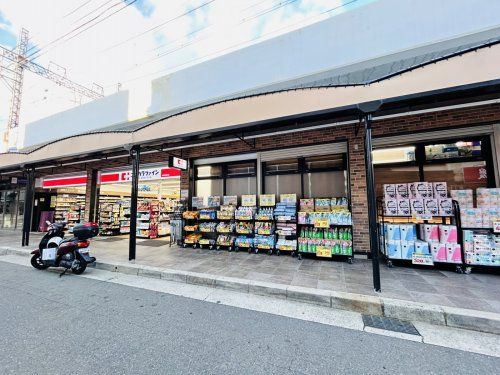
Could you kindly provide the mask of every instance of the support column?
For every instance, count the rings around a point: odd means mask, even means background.
[[[85,221],[92,222],[97,222],[98,220],[99,193],[98,174],[99,171],[96,169],[91,169],[87,171],[86,199],[85,208]]]
[[[130,151],[130,156],[132,160],[132,178],[131,197],[130,220],[129,250],[129,261],[136,259],[136,246],[137,224],[137,216],[138,194],[139,171],[140,165],[140,146],[134,146]]]
[[[26,176],[27,180],[26,189],[25,205],[24,210],[22,236],[22,246],[29,246],[29,241],[31,228],[32,218],[33,205],[35,184],[34,168],[30,168],[26,170]]]
[[[379,262],[379,243],[377,223],[377,216],[376,199],[374,181],[374,172],[372,156],[372,113],[364,114],[365,140],[365,153],[366,175],[366,184],[368,207],[369,230],[370,236],[370,246],[372,262],[373,278],[373,284],[375,291],[380,292],[381,288]]]

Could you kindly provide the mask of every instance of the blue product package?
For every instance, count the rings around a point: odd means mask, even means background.
[[[400,225],[398,224],[387,224],[386,231],[386,237],[388,241],[399,241],[401,240],[401,236]]]
[[[403,242],[402,241],[401,246],[402,259],[412,259],[412,256],[415,251],[415,242]]]
[[[386,250],[388,258],[393,259],[400,259],[402,258],[401,245],[400,241],[387,241],[386,246]]]
[[[413,242],[417,239],[416,226],[415,224],[400,224],[400,233],[401,241],[404,241]]]

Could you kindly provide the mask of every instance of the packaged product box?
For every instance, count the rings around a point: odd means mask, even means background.
[[[463,235],[463,241],[464,243],[469,242],[473,242],[473,234],[474,232],[470,230],[464,230],[462,231]]]
[[[410,199],[410,203],[411,213],[415,215],[423,215],[425,211],[424,208],[424,200],[420,198],[413,198],[415,199]]]
[[[415,198],[432,198],[432,186],[431,184],[430,186],[428,182],[416,182],[415,185]]]
[[[387,254],[386,255],[391,259],[401,259],[402,257],[401,242],[399,241],[387,241],[386,246],[386,250]]]
[[[448,197],[447,184],[446,182],[433,182],[432,185],[434,198],[439,199],[443,199]]]
[[[491,198],[489,195],[485,195],[483,196],[477,196],[476,200],[477,204],[477,207],[488,207],[493,204],[496,204],[496,199],[493,199],[493,203]]]
[[[401,240],[401,236],[400,225],[398,224],[387,224],[385,234],[386,232],[386,237],[388,241],[399,241]]]
[[[409,242],[413,242],[417,239],[416,226],[415,224],[399,224],[401,241]]]
[[[437,262],[446,262],[447,260],[447,254],[446,245],[445,243],[433,242],[434,243],[430,243],[430,248],[432,256],[433,256],[433,260]]]
[[[384,199],[395,199],[397,198],[396,193],[396,185],[394,184],[384,184],[383,187],[384,195]]]
[[[461,246],[460,244],[454,243],[447,243],[446,246],[446,261],[450,263],[462,263]]]
[[[400,183],[396,184],[396,197],[398,200],[403,199],[409,199],[409,188],[407,183]]]
[[[313,212],[314,210],[314,199],[300,199],[300,211],[305,212]]]
[[[401,242],[401,258],[404,259],[412,259],[412,255],[415,251],[415,242],[413,241],[404,241],[406,242]]]
[[[410,202],[409,199],[399,199],[398,201],[397,199],[398,209],[398,216],[410,216],[411,214]]]
[[[421,224],[420,227],[420,238],[424,240],[424,241],[431,242],[436,241],[434,242],[439,242],[439,229],[438,225],[432,224]]]
[[[384,202],[384,211],[386,216],[397,216],[398,214],[398,201],[395,199],[385,199]]]
[[[437,199],[424,199],[424,210],[425,214],[428,214],[434,216],[438,216],[439,214],[439,208]]]
[[[315,211],[320,212],[328,212],[331,210],[330,203],[330,199],[315,199]]]
[[[450,195],[452,198],[456,200],[464,198],[472,198],[473,196],[473,191],[470,189],[466,189],[464,190],[452,190],[450,191]]]
[[[424,241],[416,241],[415,244],[415,253],[422,254],[430,254],[430,250],[429,243]]]
[[[417,197],[416,186],[416,182],[412,183],[410,183],[408,184],[409,198],[411,199],[415,199],[419,197]]]
[[[457,227],[453,225],[439,225],[439,236],[440,242],[447,243],[457,243],[458,239],[458,236]]]
[[[438,210],[439,216],[453,216],[453,206],[452,199],[450,198],[446,198],[444,199],[439,199],[438,202]]]
[[[491,228],[493,225],[492,218],[490,215],[488,210],[486,208],[482,213],[482,228]]]

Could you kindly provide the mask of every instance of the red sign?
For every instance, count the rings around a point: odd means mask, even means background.
[[[181,172],[178,168],[150,168],[148,169],[141,169],[139,173],[139,181],[147,181],[180,177]],[[43,188],[58,188],[67,187],[86,186],[87,182],[87,175],[82,175],[80,176],[76,176],[56,178],[45,178],[42,183]],[[102,173],[100,177],[100,183],[103,184],[117,183],[130,182],[132,178],[132,171],[124,171],[122,172],[112,172]]]
[[[485,166],[477,166],[473,167],[464,167],[463,170],[464,178],[464,182],[469,183],[479,183],[483,182],[488,179],[487,178],[487,171]]]
[[[76,186],[85,186],[87,182],[87,177],[85,174],[80,176],[76,176],[56,178],[47,178],[43,180],[42,184],[43,188],[56,188]]]

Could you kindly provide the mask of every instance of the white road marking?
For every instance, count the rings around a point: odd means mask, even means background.
[[[298,302],[214,288],[125,274],[90,268],[79,277],[149,290],[235,307],[297,319],[366,332],[368,334],[376,334],[413,341],[492,356],[500,358],[500,336],[491,334],[442,326],[437,326],[420,322],[412,322],[420,333],[422,337],[368,327],[364,327],[361,314],[348,311],[310,305]],[[31,267],[29,258],[16,255],[5,255],[0,257],[0,261]],[[69,273],[69,277],[74,276]]]

